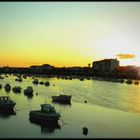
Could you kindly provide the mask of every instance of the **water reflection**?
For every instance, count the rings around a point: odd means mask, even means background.
[[[16,112],[13,110],[2,110],[1,108],[0,113],[0,118],[8,118],[12,115],[16,115]]]
[[[33,98],[33,94],[24,94],[28,99],[32,99]]]
[[[5,88],[6,93],[10,93],[10,90],[6,90]]]
[[[32,123],[36,125],[39,125],[41,128],[41,132],[42,134],[47,133],[52,133],[56,130],[54,129],[61,129],[61,127],[58,122],[58,120],[51,122],[53,121],[49,122],[51,121],[42,121],[38,120],[40,121],[34,119],[30,117],[29,119],[30,123]]]
[[[71,102],[60,102],[52,101],[53,104],[56,105],[54,104],[59,104],[65,106],[71,106]]]

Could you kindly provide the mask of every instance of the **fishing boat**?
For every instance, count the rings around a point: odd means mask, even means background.
[[[0,96],[0,109],[3,110],[12,110],[16,104],[14,101],[9,98],[11,97],[5,96]]]
[[[38,121],[42,121],[40,122],[45,121],[46,123],[46,121],[50,123],[50,122],[54,122],[58,121],[60,117],[60,113],[56,112],[55,108],[50,104],[41,104],[41,110],[30,111],[30,114],[29,112],[30,119]]]

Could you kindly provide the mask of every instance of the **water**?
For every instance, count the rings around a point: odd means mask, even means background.
[[[78,79],[68,80],[53,78],[36,78],[40,81],[49,81],[51,86],[39,85],[41,84],[36,85],[32,84],[32,77],[28,77],[21,82],[15,81],[16,77],[8,74],[8,77],[4,77],[4,79],[0,79],[0,83],[4,87],[0,91],[0,96],[7,95],[11,97],[16,103],[15,110],[15,114],[4,117],[5,116],[0,115],[0,138],[122,138],[120,137],[129,138],[139,138],[140,136],[140,85],[129,85],[125,84],[102,81],[92,80],[87,80],[81,81]],[[40,109],[40,104],[45,103],[52,103],[52,104],[61,115],[61,119],[59,121],[60,128],[56,128],[52,129],[38,125],[29,121],[29,112],[32,110],[36,110]],[[51,102],[51,95],[59,95],[60,93],[63,94],[72,95],[71,105],[62,105]],[[12,86],[10,87],[19,86],[23,89],[21,93],[15,93],[11,90],[9,93],[5,92],[4,86],[7,82]],[[29,98],[23,94],[23,90],[28,86],[32,86],[34,90],[34,96],[31,98]],[[82,132],[83,127],[88,127],[88,134],[84,135]],[[87,100],[86,105],[83,101]],[[38,93],[38,95],[35,94]]]

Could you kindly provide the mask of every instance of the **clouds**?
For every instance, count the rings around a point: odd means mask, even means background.
[[[117,54],[116,56],[120,59],[132,59],[136,57],[134,54]]]

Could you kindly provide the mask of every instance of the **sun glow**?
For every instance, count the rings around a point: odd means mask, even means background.
[[[38,3],[6,3],[2,2],[4,3],[0,3],[0,15],[1,19],[0,26],[0,66],[8,65],[11,66],[29,66],[35,64],[42,64],[47,63],[56,66],[86,66],[94,61],[106,58],[116,58],[118,54],[131,54],[137,57],[130,59],[119,59],[121,65],[140,65],[140,55],[139,46],[140,42],[139,38],[140,32],[139,26],[140,22],[140,12],[139,3],[128,4],[120,3],[81,3]]]

